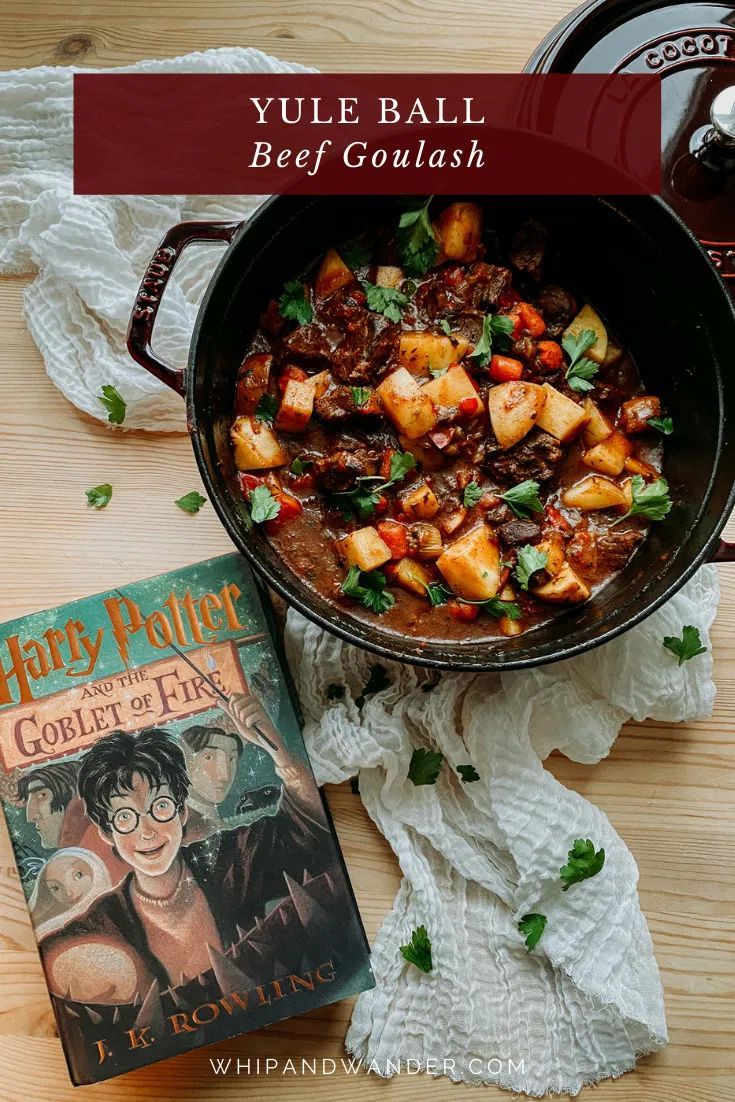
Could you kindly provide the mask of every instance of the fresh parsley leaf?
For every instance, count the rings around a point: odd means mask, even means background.
[[[347,520],[353,514],[362,520],[370,519],[380,499],[381,491],[402,480],[409,471],[416,467],[416,458],[411,452],[396,452],[392,454],[388,481],[370,488],[364,484],[374,480],[375,476],[366,476],[357,480],[357,485],[354,490],[331,494],[330,503],[335,507],[341,509]]]
[[[632,505],[624,516],[613,522],[613,526],[628,517],[639,515],[651,520],[660,521],[667,515],[672,507],[668,484],[664,478],[660,478],[647,485],[642,475],[635,475],[631,481]]]
[[[412,453],[395,451],[391,457],[389,480],[380,488],[386,488],[396,482],[401,480],[412,470],[416,467],[416,458]]]
[[[572,389],[580,393],[585,393],[591,391],[595,385],[589,381],[595,377],[600,366],[583,355],[596,343],[597,337],[596,333],[590,329],[584,329],[576,336],[570,334],[562,338],[562,346],[571,359],[566,372],[566,380]]]
[[[433,229],[429,216],[429,206],[433,197],[431,195],[425,202],[418,205],[413,204],[401,214],[397,234],[397,247],[404,268],[409,276],[421,276],[435,262],[439,253],[439,243]]]
[[[269,488],[264,485],[259,485],[249,493],[250,513],[253,523],[258,524],[271,520],[278,516],[281,507],[279,502],[275,499]]]
[[[337,251],[349,268],[353,270],[366,266],[370,261],[372,257],[372,251],[369,245],[365,242],[357,238],[346,243]]]
[[[360,280],[361,285],[366,295],[367,308],[377,313],[381,313],[393,322],[399,322],[401,318],[401,308],[406,306],[408,302],[406,295],[394,288],[382,287],[364,280]]]
[[[431,951],[431,941],[423,924],[413,931],[410,943],[399,947],[400,952],[404,959],[418,968],[425,973],[430,973],[433,967]]]
[[[534,480],[526,480],[511,488],[500,496],[510,507],[517,517],[528,520],[535,512],[541,512],[543,507],[539,497],[539,483]]]
[[[430,364],[429,371],[433,378],[437,378],[442,376],[447,373],[448,369],[447,367],[432,368]]]
[[[85,491],[87,499],[88,505],[97,509],[103,508],[108,504],[111,499],[113,491],[112,484],[106,483]]]
[[[97,398],[107,411],[107,418],[109,423],[119,425],[124,422],[127,408],[127,404],[115,386],[110,384],[106,384],[102,386],[102,394]]]
[[[470,356],[481,367],[485,367],[490,361],[493,351],[493,342],[497,337],[500,347],[506,347],[510,336],[513,332],[514,324],[513,319],[507,316],[487,314],[483,319],[481,336]]]
[[[547,919],[545,915],[537,913],[528,913],[522,917],[518,923],[518,930],[525,938],[525,944],[528,951],[531,951],[538,943],[543,933],[547,923]]]
[[[481,602],[476,602],[480,608],[485,610],[492,616],[497,619],[507,616],[511,620],[519,620],[522,616],[522,611],[520,607],[517,603],[510,601],[504,601],[497,597],[493,597]]]
[[[313,460],[297,457],[291,462],[290,469],[291,473],[298,476],[303,474],[308,466],[313,465]]]
[[[594,843],[590,840],[576,839],[573,846],[568,852],[567,863],[560,870],[560,876],[564,885],[562,890],[566,891],[572,885],[594,876],[602,869],[605,859],[605,852],[603,848],[595,852]]]
[[[673,419],[670,417],[659,418],[661,417],[650,417],[647,421],[648,426],[659,431],[664,435],[671,435],[674,430]]]
[[[476,771],[472,764],[468,764],[464,765],[460,765],[456,767],[461,778],[464,783],[470,783],[479,780],[480,776]]]
[[[476,506],[483,496],[484,491],[476,482],[472,481],[465,487],[463,497],[463,503],[465,507],[472,508]]]
[[[175,501],[175,504],[184,511],[190,514],[196,514],[201,508],[206,501],[206,497],[197,491],[191,491]]]
[[[344,698],[345,694],[345,690],[344,686],[338,683],[332,683],[327,686],[326,694],[327,698],[330,702]]]
[[[313,312],[306,285],[299,281],[290,281],[285,283],[283,291],[278,301],[279,311],[283,319],[296,321],[300,326],[312,322]]]
[[[352,386],[350,389],[352,394],[353,400],[358,408],[364,407],[370,399],[371,391],[369,388]]]
[[[255,416],[258,420],[269,423],[272,423],[277,412],[278,408],[278,401],[276,397],[265,392],[259,399],[255,412]]]
[[[395,605],[395,597],[391,592],[385,590],[386,580],[385,575],[377,570],[366,572],[360,571],[358,567],[351,566],[341,586],[341,590],[345,595],[361,602],[363,606],[380,615]]]
[[[683,627],[681,638],[671,636],[663,638],[663,646],[673,654],[678,660],[680,668],[684,662],[706,652],[708,648],[702,645],[698,628],[688,625]]]
[[[540,552],[532,546],[527,544],[519,549],[517,553],[517,561],[514,574],[522,590],[528,590],[530,578],[537,571],[544,568],[548,561],[548,555],[544,552]]]
[[[431,582],[426,584],[426,588],[430,603],[434,607],[440,606],[446,602],[449,596],[448,592],[441,583]]]
[[[418,748],[413,752],[408,772],[408,778],[415,786],[431,785],[435,784],[440,772],[444,758],[441,753],[422,748]]]
[[[440,319],[438,323],[440,328],[446,336],[451,336],[451,328],[448,321],[445,319]]]

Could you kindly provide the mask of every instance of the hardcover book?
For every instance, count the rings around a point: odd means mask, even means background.
[[[244,559],[233,554],[7,623],[0,628],[0,793],[71,1077],[75,1085],[100,1081],[166,1057],[239,1034],[357,993],[373,985],[366,939],[333,829],[309,766],[289,684],[280,663],[271,621]]]

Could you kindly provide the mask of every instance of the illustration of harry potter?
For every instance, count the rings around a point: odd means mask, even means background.
[[[327,871],[335,857],[319,794],[307,766],[290,752],[254,697],[234,693],[227,708],[243,740],[269,752],[284,787],[277,814],[186,844],[188,778],[184,755],[176,740],[162,728],[149,728],[135,735],[117,730],[95,744],[84,756],[79,773],[78,791],[100,834],[130,869],[119,886],[99,897],[86,912],[40,943],[51,990],[69,1000],[108,1005],[130,1003],[156,979],[162,989],[209,969],[213,955],[227,952],[240,935],[263,916],[265,903],[286,896],[286,874],[300,884],[304,875]]]

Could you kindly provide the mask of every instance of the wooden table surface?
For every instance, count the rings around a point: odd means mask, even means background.
[[[714,634],[718,696],[713,718],[687,727],[649,724],[624,728],[609,758],[592,768],[555,758],[548,764],[558,778],[601,806],[639,860],[641,901],[652,933],[665,987],[671,1045],[619,1081],[602,1083],[594,1096],[598,1101],[640,1099],[646,1102],[727,1102],[735,1099],[735,955],[734,791],[735,785],[735,568],[722,567],[723,599]],[[188,438],[112,432],[76,411],[51,384],[21,317],[24,279],[0,278],[0,620],[27,613],[123,583],[231,549],[210,507],[190,519],[173,506],[174,499],[200,484]],[[569,0],[328,0],[318,3],[295,0],[85,0],[5,0],[0,10],[0,70],[44,64],[114,65],[224,45],[248,45],[327,70],[508,71],[520,69],[536,43],[570,8]],[[0,835],[0,1102],[63,1102],[72,1097],[28,918],[4,825]],[[382,1083],[373,1075],[304,1078],[272,1076],[213,1078],[207,1049],[84,1091],[84,1099],[123,1102],[327,1097],[334,1102],[390,1098],[393,1102],[471,1096],[475,1089],[416,1075]],[[349,788],[344,785],[327,791],[369,937],[373,938],[399,885],[397,863]],[[343,1003],[219,1046],[215,1052],[236,1057],[340,1057],[351,1005]],[[108,480],[115,484],[115,498],[103,514],[86,509],[84,489]]]

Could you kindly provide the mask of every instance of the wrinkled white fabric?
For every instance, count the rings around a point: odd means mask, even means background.
[[[661,644],[665,635],[680,635],[684,624],[696,625],[706,646],[719,595],[716,567],[707,566],[661,610],[617,640],[580,657],[532,671],[493,675],[435,675],[382,661],[331,636],[292,612],[288,617],[287,648],[305,716],[305,738],[319,782],[340,782],[357,774],[362,801],[399,859],[404,880],[372,950],[377,987],[359,997],[347,1039],[348,1049],[386,1076],[397,1062],[411,1060],[430,1071],[470,1082],[490,1082],[533,1095],[569,1092],[633,1068],[637,1056],[663,1047],[667,1038],[661,984],[649,933],[637,896],[638,869],[633,857],[602,811],[557,782],[541,763],[554,748],[580,763],[596,762],[608,753],[623,723],[631,717],[683,722],[710,713],[714,699],[711,651],[680,667]],[[606,850],[605,865],[598,875],[562,892],[559,871],[575,838],[589,838]],[[407,776],[412,753],[418,746],[440,751],[446,758],[436,785],[415,786]],[[398,949],[422,923],[431,936],[434,970],[427,976],[404,962]],[[535,951],[527,953],[516,920],[530,911],[546,914],[549,923]],[[384,666],[391,685],[367,697],[361,710],[356,703],[376,662]],[[464,784],[455,767],[472,763],[481,780]],[[328,686],[344,685],[345,697],[329,702]]]
[[[128,403],[125,428],[175,432],[186,430],[184,403],[179,396],[131,361],[124,345],[127,325],[139,282],[163,234],[176,223],[190,219],[245,219],[262,203],[264,197],[114,197],[74,196],[72,187],[72,67],[43,67],[0,74],[0,273],[39,273],[24,295],[26,324],[42,354],[48,375],[74,405],[102,421],[108,416],[98,397],[104,384],[114,384]],[[155,329],[154,344],[160,356],[178,366],[186,365],[189,340],[199,304],[222,249],[191,247],[182,255],[164,296]],[[162,61],[149,60],[115,70],[119,72],[306,72],[303,66],[278,60],[254,49],[222,48]]]

